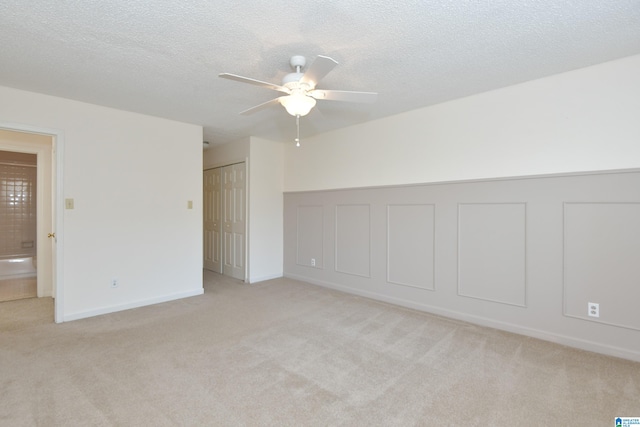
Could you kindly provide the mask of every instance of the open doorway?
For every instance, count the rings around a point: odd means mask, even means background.
[[[0,248],[0,259],[7,259],[7,278],[11,278],[15,293],[10,299],[15,299],[19,293],[32,297],[35,289],[35,297],[57,297],[56,258],[55,226],[56,160],[55,152],[56,134],[25,127],[3,126],[0,122],[0,152],[6,153],[0,159],[0,163],[6,163],[4,177],[0,175],[0,199],[0,205],[5,207],[0,220],[0,233],[3,233],[3,242],[6,248]],[[60,323],[61,317],[59,301],[55,301],[55,321]],[[9,226],[21,221],[26,229],[13,229]]]
[[[37,297],[37,198],[37,154],[0,150],[0,302]]]

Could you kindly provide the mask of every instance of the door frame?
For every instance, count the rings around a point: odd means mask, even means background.
[[[64,241],[63,201],[62,197],[63,189],[64,131],[57,129],[13,123],[0,122],[0,129],[17,132],[46,135],[51,137],[51,147],[34,148],[30,149],[20,148],[19,142],[14,146],[3,146],[4,149],[15,150],[37,154],[38,169],[40,170],[43,155],[46,151],[51,150],[51,179],[53,183],[51,187],[51,198],[52,204],[51,209],[53,220],[53,231],[56,235],[52,250],[52,282],[54,302],[54,321],[61,324],[64,320],[64,283],[63,279]],[[48,244],[47,238],[42,235],[42,225],[45,219],[40,216],[41,208],[37,213],[38,230],[37,245]],[[38,171],[38,194],[42,185],[41,180],[47,179]]]

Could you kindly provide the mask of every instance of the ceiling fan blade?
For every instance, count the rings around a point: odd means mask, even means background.
[[[255,106],[241,112],[238,114],[247,115],[248,115],[267,108],[280,103],[280,98],[282,98],[283,97],[280,97],[273,99]]]
[[[233,74],[227,73],[220,73],[219,77],[244,83],[247,83],[266,88],[282,92],[289,94],[290,90],[286,87],[254,79]]]
[[[315,87],[321,79],[333,69],[339,63],[331,58],[322,55],[318,55],[311,65],[308,68],[300,80],[300,82],[309,84],[313,87]]]
[[[343,101],[347,102],[372,103],[376,101],[378,94],[379,93],[371,92],[343,91],[339,90],[314,90],[308,93],[309,95],[319,100]]]

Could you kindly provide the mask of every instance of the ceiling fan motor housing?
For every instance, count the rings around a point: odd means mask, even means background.
[[[299,55],[295,55],[291,57],[290,62],[291,67],[296,71],[285,75],[282,81],[283,86],[287,86],[288,83],[297,82],[301,80],[304,75],[302,72],[302,68],[306,65],[306,60],[304,56]]]
[[[299,72],[300,71],[296,68],[298,67],[303,68],[306,64],[306,58],[303,56],[299,55],[295,55],[291,57],[290,62],[291,67],[295,70]]]

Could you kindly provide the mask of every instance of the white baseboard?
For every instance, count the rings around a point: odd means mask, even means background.
[[[260,282],[279,278],[283,277],[282,273],[279,274],[271,275],[257,277],[253,277],[249,279],[249,283],[251,284]]]
[[[393,297],[387,295],[356,289],[333,283],[314,279],[294,274],[285,273],[284,277],[364,297],[449,318],[459,320],[478,325],[501,330],[535,338],[579,349],[634,361],[640,362],[640,353],[617,347],[572,337],[495,320],[484,317],[428,305]]]
[[[105,307],[72,313],[67,313],[63,314],[63,322],[71,321],[121,311],[146,306],[170,301],[195,296],[204,294],[204,288],[200,288],[193,291],[183,292],[165,295],[148,299],[141,300]]]

